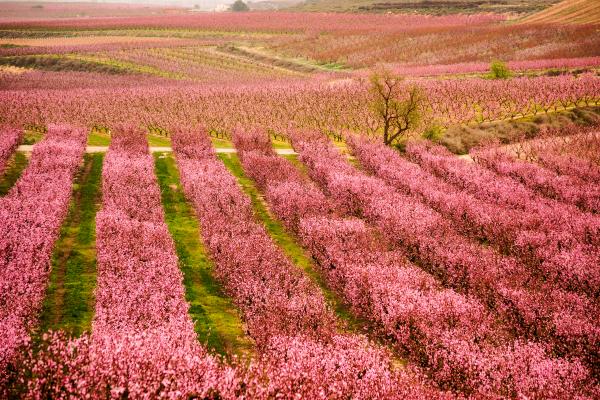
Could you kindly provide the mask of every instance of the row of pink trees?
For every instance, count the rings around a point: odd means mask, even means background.
[[[16,184],[5,197],[0,199],[0,393],[4,397],[7,383],[19,365],[15,364],[20,348],[28,344],[30,331],[36,328],[38,314],[41,308],[47,286],[53,245],[58,237],[61,224],[67,212],[72,190],[73,178],[81,163],[86,141],[86,130],[56,125],[49,125],[46,139],[35,146],[28,166]],[[13,129],[13,138],[21,136]]]
[[[275,18],[272,12],[254,12],[250,14],[238,13],[203,13],[172,15],[162,15],[127,17],[111,17],[79,19],[66,18],[26,21],[12,20],[0,22],[1,29],[32,29],[30,28],[87,30],[122,29],[162,29],[211,30],[231,32],[258,31],[269,32],[313,32],[317,31],[363,33],[372,31],[375,25],[379,31],[390,32],[399,32],[416,31],[428,28],[448,28],[464,26],[485,25],[504,20],[504,16],[493,14],[457,15],[436,16],[400,14],[393,15],[373,14],[306,13],[280,12]]]
[[[17,126],[23,124],[42,125],[58,120],[85,126],[108,126],[121,122],[167,127],[182,121],[201,122],[210,130],[232,132],[236,126],[261,127],[268,121],[268,128],[280,134],[294,127],[314,130],[324,133],[347,131],[375,134],[381,128],[379,120],[372,114],[367,83],[358,81],[328,82],[318,80],[310,83],[305,82],[256,84],[232,84],[221,86],[201,85],[159,85],[117,90],[106,88],[112,83],[99,81],[96,87],[90,89],[6,91],[0,92],[0,122]],[[444,80],[420,80],[413,82],[420,87],[426,98],[427,120],[434,120],[443,125],[479,122],[552,111],[567,107],[594,105],[600,98],[600,78],[589,74],[578,77],[569,76],[553,77],[520,78],[498,81],[480,79]]]
[[[549,152],[537,155],[537,162],[550,170],[555,172],[561,175],[573,177],[587,182],[594,183],[600,182],[600,166],[590,160],[586,160],[575,156],[559,154]]]
[[[445,80],[427,80],[420,82],[426,91],[433,118],[438,119],[444,124],[453,123],[486,122],[542,114],[571,107],[595,105],[600,98],[600,79],[592,74],[585,74],[578,78],[568,75],[564,75],[557,77],[525,77],[503,80],[469,79]]]
[[[3,173],[7,163],[21,141],[22,134],[22,130],[11,127],[2,127],[0,130],[0,174]]]
[[[596,126],[584,127],[574,125],[558,130],[547,130],[536,140],[521,141],[510,148],[518,158],[534,162],[560,175],[571,177],[590,183],[600,182],[600,132]]]
[[[532,163],[519,161],[513,156],[501,151],[492,148],[490,149],[480,149],[472,153],[477,163],[494,171],[500,175],[510,177],[537,193],[543,196],[576,206],[583,211],[593,213],[600,214],[600,182],[590,182],[575,176],[566,176]]]
[[[393,341],[398,350],[423,369],[442,388],[477,396],[536,396],[563,393],[586,393],[586,373],[579,363],[550,359],[544,350],[544,346],[518,341],[513,343],[505,337],[509,333],[498,325],[478,301],[444,288],[430,275],[411,264],[399,250],[386,250],[390,242],[360,220],[342,218],[349,214],[349,209],[339,205],[337,200],[345,195],[338,192],[334,197],[328,198],[287,161],[276,156],[271,149],[267,136],[259,132],[247,133],[238,132],[234,138],[246,171],[265,193],[271,208],[290,230],[297,234],[316,260],[329,285],[337,291],[356,313],[372,322],[374,328]],[[543,375],[536,372],[543,365],[549,367]],[[325,169],[328,159],[319,168]]]
[[[471,63],[414,65],[389,65],[388,67],[398,74],[412,76],[431,76],[449,74],[462,74],[485,73],[489,71],[490,67],[490,62],[469,62]],[[553,69],[592,68],[600,66],[600,57],[580,57],[576,58],[556,58],[529,60],[513,61],[508,61],[507,65],[511,70],[518,71]]]

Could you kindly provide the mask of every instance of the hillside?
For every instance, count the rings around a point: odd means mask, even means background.
[[[600,23],[600,1],[596,0],[565,0],[557,4],[536,14],[530,16],[523,20],[524,22],[557,23]]]
[[[526,14],[538,12],[557,2],[557,0],[498,0],[494,1],[476,0],[308,0],[292,8],[297,10],[308,11],[360,12],[383,12],[406,13],[418,13],[438,15],[460,13],[478,13],[482,12]]]

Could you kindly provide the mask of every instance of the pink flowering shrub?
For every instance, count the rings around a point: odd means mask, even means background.
[[[73,177],[81,163],[86,141],[86,132],[82,129],[76,129],[66,126],[50,125],[45,139],[34,147],[29,164],[18,181],[6,196],[0,199],[0,372],[0,387],[5,383],[17,355],[18,348],[29,341],[29,331],[36,326],[38,315],[45,295],[53,246],[58,237],[61,224],[66,215],[71,194]]]
[[[558,130],[546,130],[539,140],[522,141],[515,150],[519,157],[534,162],[558,174],[596,185],[600,182],[600,132],[597,126],[583,127],[572,125]]]
[[[474,164],[458,159],[441,146],[433,146],[422,143],[412,143],[407,146],[407,156],[426,170],[440,177],[449,183],[473,195],[475,198],[532,214],[531,218],[536,217],[532,222],[539,224],[551,224],[548,229],[566,231],[576,235],[581,240],[588,240],[597,245],[600,229],[598,219],[582,213],[575,207],[542,197],[510,178],[497,175],[493,172]]]
[[[206,355],[199,344],[184,337],[174,338],[170,328],[161,327],[136,334],[96,335],[85,334],[78,338],[67,338],[59,332],[44,335],[44,340],[23,356],[19,369],[20,374],[12,388],[14,397],[34,399],[55,398],[72,398],[87,399],[154,398],[177,399],[194,395],[203,398],[219,397],[229,399],[240,398],[245,384],[237,370],[224,365],[213,357]]]
[[[600,178],[600,132],[597,125],[585,126],[571,124],[557,129],[544,129],[535,140],[522,140],[506,149],[509,153],[513,153],[518,158],[536,163],[562,176],[566,176],[586,182],[596,184]],[[504,152],[503,148],[496,148]]]
[[[7,163],[19,144],[21,140],[22,135],[22,131],[18,129],[10,127],[0,127],[0,174],[3,173]]]
[[[253,393],[252,398],[293,398],[322,399],[346,399],[350,398],[363,399],[452,399],[452,395],[424,387],[422,381],[414,374],[409,373],[410,368],[392,370],[389,365],[389,355],[381,349],[376,349],[361,338],[355,335],[334,335],[330,343],[325,344],[300,336],[289,338],[274,337],[267,349],[260,365],[260,375],[268,378],[260,389],[260,397]]]

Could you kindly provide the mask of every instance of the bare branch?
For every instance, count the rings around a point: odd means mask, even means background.
[[[386,70],[381,73],[373,74],[370,79],[371,85],[371,91],[373,98],[371,107],[374,113],[380,120],[384,144],[390,145],[400,138],[407,132],[413,129],[420,123],[422,106],[424,99],[422,92],[417,86],[406,87],[403,83],[402,77],[395,76]],[[406,95],[406,90],[408,90],[408,97],[403,99]]]

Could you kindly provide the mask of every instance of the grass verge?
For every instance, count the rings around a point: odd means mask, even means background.
[[[41,132],[37,130],[26,130],[24,134],[22,144],[25,145],[33,145],[41,141],[44,137],[44,133]]]
[[[87,145],[90,146],[109,146],[110,144],[110,135],[100,132],[96,132],[92,131],[88,136],[88,140]]]
[[[158,135],[151,134],[147,136],[148,140],[149,146],[156,147],[170,147],[171,145],[171,141],[169,137]]]
[[[0,172],[0,196],[6,195],[14,185],[20,177],[28,164],[28,159],[25,153],[19,152],[15,152],[11,157],[8,162],[4,170],[5,171]]]
[[[54,250],[49,284],[40,320],[41,331],[62,329],[71,335],[76,336],[90,329],[94,311],[94,289],[96,285],[96,255],[95,218],[101,202],[101,181],[103,153],[85,154],[83,166],[75,179],[73,195],[67,217],[62,226],[60,236]]]
[[[190,314],[195,323],[195,327],[199,340],[209,348],[224,356],[229,354],[246,355],[252,351],[252,341],[245,335],[243,325],[236,308],[231,301],[223,292],[219,284],[212,276],[213,265],[209,259],[200,238],[200,233],[198,223],[191,206],[187,201],[180,186],[178,172],[175,160],[172,155],[164,153],[155,153],[155,168],[161,191],[161,197],[167,224],[175,243],[181,269],[184,276],[184,284],[186,291],[186,299],[190,305]]]

